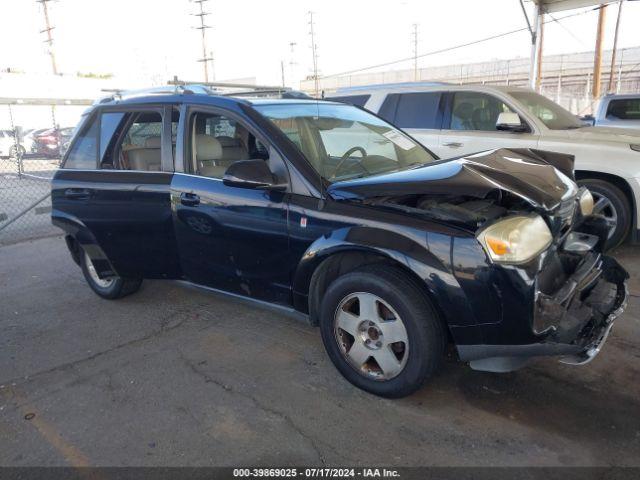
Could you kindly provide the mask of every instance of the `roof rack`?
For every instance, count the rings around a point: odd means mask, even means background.
[[[174,76],[173,80],[167,81],[168,85],[179,87],[183,87],[188,90],[201,89],[206,89],[209,94],[225,96],[254,97],[270,97],[268,98],[279,97],[286,98],[287,95],[295,91],[288,87],[280,86],[274,86],[258,85],[246,83],[220,82],[193,82],[181,80]]]

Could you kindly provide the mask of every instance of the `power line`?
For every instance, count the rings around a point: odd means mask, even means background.
[[[507,36],[524,31],[529,30],[528,26],[494,35],[477,40],[468,42],[461,44],[432,51],[410,57],[351,70],[328,75],[321,77],[323,79],[346,75],[356,73],[405,62],[447,52],[466,47],[471,46]],[[558,22],[568,18],[586,14],[602,8],[605,4],[589,10],[567,15],[560,18],[543,22],[545,24],[553,21]]]

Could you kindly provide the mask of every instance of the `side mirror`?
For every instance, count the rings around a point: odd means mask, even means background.
[[[513,112],[501,112],[498,117],[496,123],[496,129],[500,131],[523,132],[527,131],[527,127],[522,122],[518,114]]]
[[[270,170],[265,160],[253,159],[251,160],[239,160],[230,165],[223,176],[223,183],[228,186],[251,189],[280,190],[286,190],[287,184],[278,184],[276,178]]]

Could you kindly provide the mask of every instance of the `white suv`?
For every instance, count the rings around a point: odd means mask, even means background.
[[[460,86],[444,84],[383,85],[342,89],[325,99],[355,104],[373,112],[404,130],[441,158],[448,158],[501,147],[541,149],[574,155],[576,175],[579,183],[588,187],[594,195],[597,212],[605,216],[612,226],[609,238],[609,247],[616,246],[629,237],[635,241],[638,237],[640,186],[640,135],[637,131],[618,128],[594,127],[582,123],[577,117],[545,97],[531,90],[505,86]]]

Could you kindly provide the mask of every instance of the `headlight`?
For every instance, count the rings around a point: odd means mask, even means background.
[[[543,251],[551,244],[552,236],[543,218],[538,215],[516,216],[507,218],[489,226],[478,234],[477,238],[489,255],[492,260],[498,262],[515,264],[527,262]]]
[[[640,152],[640,144],[630,144],[630,148],[633,150]]]
[[[581,213],[585,216],[593,214],[594,204],[594,200],[592,195],[590,191],[585,188],[582,192],[579,198],[579,202]]]

